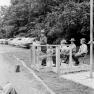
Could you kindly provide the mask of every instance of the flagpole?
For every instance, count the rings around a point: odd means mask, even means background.
[[[90,78],[93,78],[93,0],[90,0]]]

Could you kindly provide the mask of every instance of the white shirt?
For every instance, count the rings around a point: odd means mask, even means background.
[[[79,49],[78,53],[82,53],[80,54],[87,53],[88,52],[87,47],[87,45],[86,44],[82,44]]]
[[[62,53],[67,53],[69,51],[69,47],[66,45],[61,45],[60,48]]]
[[[73,50],[71,51],[76,52],[76,45],[74,44],[70,44],[70,46],[69,47]]]

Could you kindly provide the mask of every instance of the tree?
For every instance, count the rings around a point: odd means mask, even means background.
[[[82,37],[87,37],[85,38],[89,39],[89,34],[88,36],[90,25],[90,19],[89,21],[90,13],[90,9],[89,0],[12,0],[11,3],[12,3],[10,7],[9,7],[5,13],[5,15],[3,18],[3,20],[0,25],[1,25],[1,32],[4,32],[1,34],[5,34],[7,37],[11,37],[21,34],[19,33],[23,33],[27,35],[32,35],[37,36],[40,34],[40,30],[43,29],[45,29],[46,36],[48,37],[49,41],[49,43],[59,43],[62,38],[70,39],[72,37],[76,38],[78,35],[77,40],[81,38]],[[8,29],[4,29],[7,28],[9,28]],[[12,30],[11,28],[12,26]],[[10,31],[9,29],[10,28]]]

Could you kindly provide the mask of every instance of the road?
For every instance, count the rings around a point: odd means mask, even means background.
[[[13,86],[14,88],[15,86],[15,88],[18,93],[19,94],[48,94],[48,92],[44,89],[42,88],[44,88],[39,81],[38,82],[36,78],[33,78],[35,77],[31,74],[30,74],[28,70],[27,70],[23,67],[21,67],[21,72],[17,73],[15,72],[15,68],[17,67],[15,67],[17,63],[17,61],[12,55],[11,58],[8,54],[8,53],[17,52],[21,51],[21,49],[8,46],[2,45],[0,45],[0,84],[1,86],[5,86],[7,82],[11,82]]]

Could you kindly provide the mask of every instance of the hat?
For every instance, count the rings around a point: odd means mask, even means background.
[[[86,42],[86,39],[84,38],[79,39],[83,42]]]
[[[79,40],[86,41],[86,39],[84,38],[82,38]]]
[[[64,39],[62,40],[61,41],[62,44],[64,44],[68,42]]]
[[[75,41],[74,37],[73,39],[72,37],[70,41]]]

